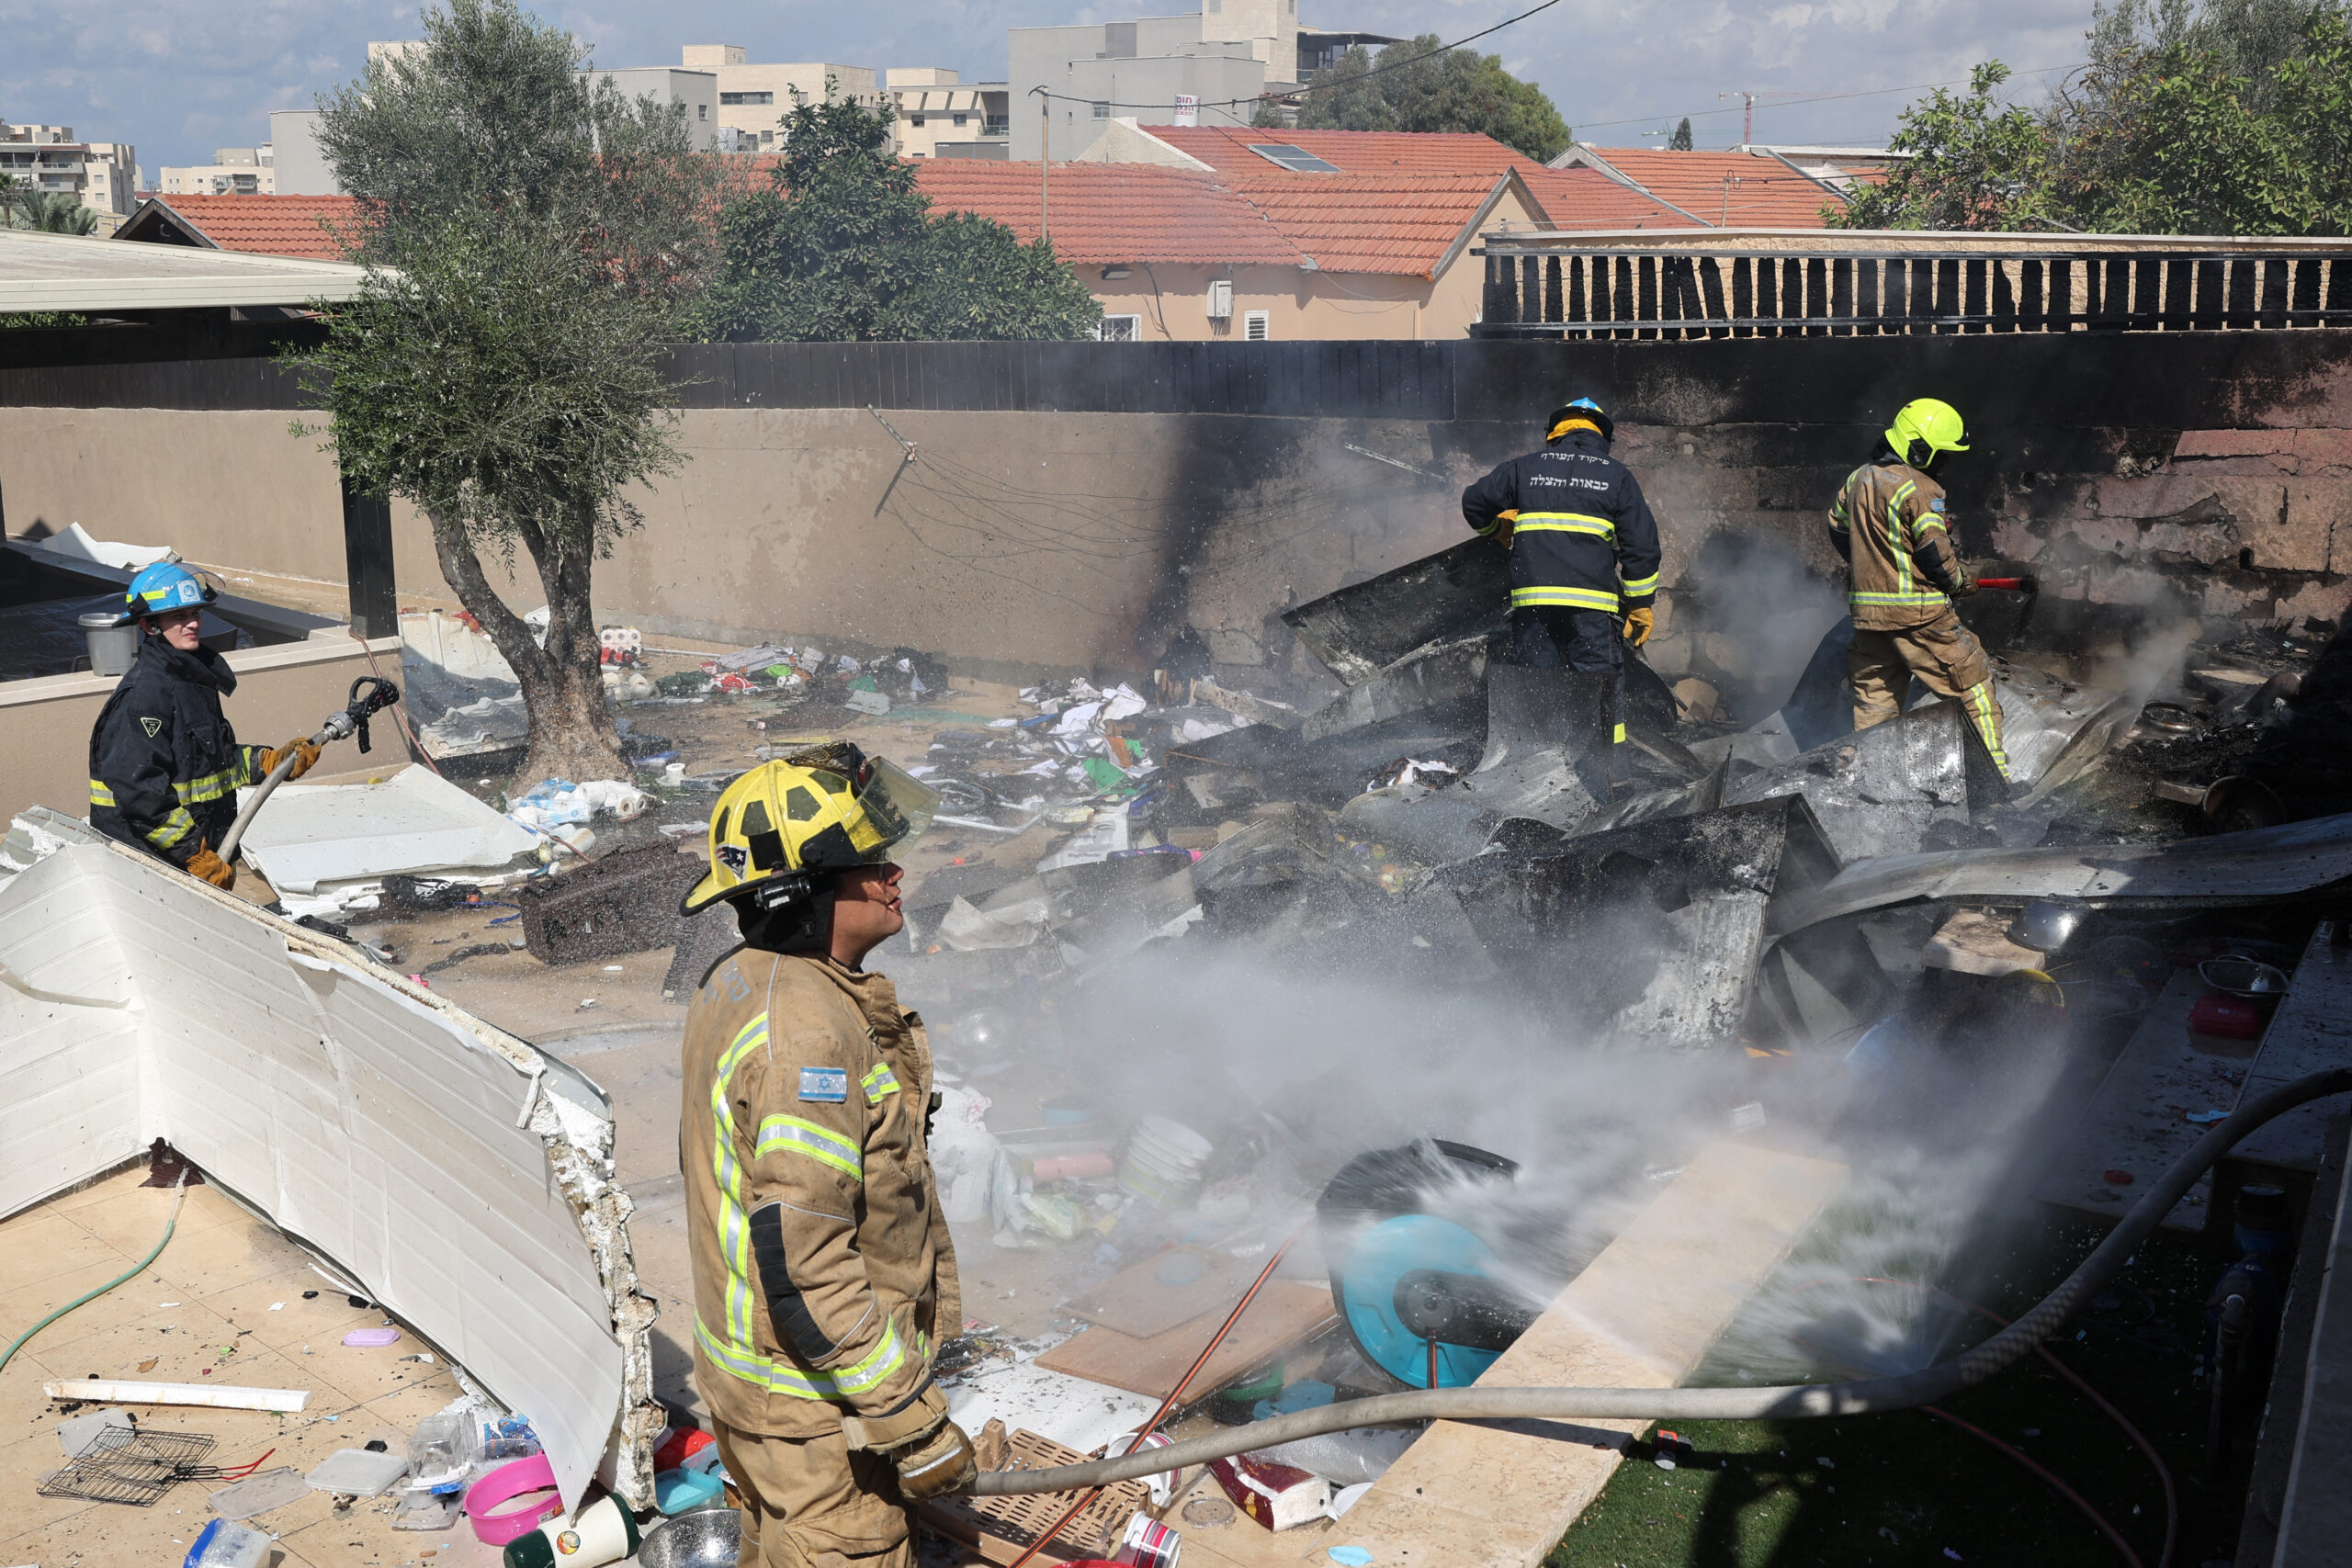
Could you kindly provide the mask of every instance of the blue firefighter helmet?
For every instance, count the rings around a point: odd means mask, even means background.
[[[139,570],[127,587],[124,611],[116,625],[130,625],[142,615],[153,615],[182,608],[208,606],[217,599],[215,591],[187,568],[175,562],[160,562]]]
[[[1596,400],[1588,396],[1578,398],[1555,410],[1546,421],[1547,440],[1557,439],[1562,433],[1559,427],[1569,421],[1585,420],[1594,423],[1605,440],[1613,440],[1613,422]]]

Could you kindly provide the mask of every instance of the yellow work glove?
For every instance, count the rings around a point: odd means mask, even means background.
[[[1498,513],[1496,525],[1490,536],[1501,545],[1508,546],[1512,542],[1520,510],[1513,508],[1504,510]]]
[[[232,889],[235,878],[234,871],[210,850],[208,843],[200,843],[187,863],[186,870],[191,874],[225,891]]]
[[[893,1452],[899,1489],[906,1501],[914,1502],[969,1489],[978,1468],[974,1450],[964,1431],[952,1421],[944,1423],[930,1438]]]
[[[317,762],[321,754],[321,749],[310,739],[299,737],[280,747],[263,750],[258,760],[259,775],[266,778],[290,751],[297,760],[287,776],[289,781],[299,779]]]
[[[1624,638],[1637,648],[1642,647],[1652,635],[1654,620],[1654,608],[1646,606],[1628,611],[1622,632]]]

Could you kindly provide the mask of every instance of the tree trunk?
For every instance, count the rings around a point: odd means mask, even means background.
[[[526,621],[509,610],[490,584],[474,543],[460,525],[436,516],[433,520],[435,548],[445,578],[515,672],[528,719],[527,750],[514,782],[526,789],[545,778],[626,780],[629,775],[604,693],[601,673],[601,646],[590,599],[594,520],[576,520],[577,541],[526,525],[521,535],[547,597],[551,618],[543,648]]]

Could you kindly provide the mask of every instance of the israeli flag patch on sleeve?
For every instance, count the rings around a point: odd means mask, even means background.
[[[1935,498],[1928,502],[1928,508],[1932,513],[1941,513],[1945,512],[1946,506],[1944,499],[1940,498]]]
[[[799,1074],[798,1099],[803,1101],[842,1103],[846,1102],[849,1078],[846,1069],[812,1067],[802,1067]]]

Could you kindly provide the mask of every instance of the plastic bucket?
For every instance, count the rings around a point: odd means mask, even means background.
[[[118,627],[114,613],[102,611],[82,614],[77,620],[85,637],[92,673],[102,676],[120,676],[128,671],[135,658],[141,628],[135,624]]]

